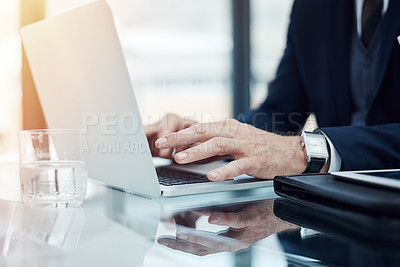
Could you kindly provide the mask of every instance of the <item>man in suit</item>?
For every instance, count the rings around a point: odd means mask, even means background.
[[[276,78],[270,84],[268,97],[258,109],[251,111],[235,120],[212,123],[192,124],[170,114],[160,122],[147,128],[147,134],[151,144],[157,139],[153,153],[165,157],[172,155],[176,162],[183,164],[214,157],[229,157],[234,160],[225,166],[208,173],[208,178],[215,181],[228,179],[243,173],[267,179],[277,175],[346,170],[393,168],[400,167],[400,66],[400,46],[396,37],[400,35],[400,0],[295,0],[292,11],[287,38],[287,46],[277,71]],[[317,135],[306,134],[302,137],[292,134],[300,131],[310,113],[315,113],[319,127]]]

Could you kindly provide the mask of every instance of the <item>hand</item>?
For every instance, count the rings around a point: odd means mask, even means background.
[[[194,124],[195,122],[194,120],[186,119],[180,117],[174,114],[166,114],[161,120],[156,123],[149,125],[145,125],[145,130],[151,151],[153,156],[157,156],[165,158],[172,158],[173,153],[173,149],[170,148],[162,149],[161,150],[155,147],[155,141],[161,137],[168,134],[173,133],[186,128]]]
[[[241,211],[237,212],[209,211],[198,211],[205,215],[209,214],[208,223],[224,226],[229,226],[228,230],[221,234],[215,234],[207,232],[194,230],[184,227],[177,228],[177,234],[176,238],[164,237],[159,239],[158,242],[173,249],[179,250],[201,256],[214,253],[226,251],[231,252],[235,252],[244,249],[258,241],[267,237],[272,234],[291,229],[297,229],[300,227],[281,220],[274,215],[273,210],[273,199],[245,206]],[[194,212],[190,212],[190,218]]]
[[[195,229],[196,228],[196,224],[197,220],[204,214],[202,212],[194,211],[186,211],[177,214],[173,216],[173,221],[174,221],[176,225],[182,226]]]
[[[217,156],[225,156],[229,155],[234,160],[225,166],[208,172],[208,178],[213,181],[219,181],[233,178],[242,174],[247,174],[258,178],[271,179],[277,175],[300,174],[306,169],[307,164],[301,144],[301,138],[298,136],[282,136],[264,131],[256,128],[250,125],[241,123],[233,119],[213,123],[209,123],[195,124],[187,128],[174,133],[167,134],[156,141],[156,147],[163,150],[168,149],[180,148],[185,147],[190,147],[174,155],[175,161],[180,164],[185,164],[194,162]]]
[[[216,211],[211,213],[208,219],[208,223],[219,225],[229,226],[231,228],[223,235],[238,240],[239,240],[248,244],[252,244],[272,234],[290,229],[296,229],[300,227],[284,221],[275,216],[273,209],[274,198],[264,201],[251,204],[246,206],[239,212],[224,212]]]

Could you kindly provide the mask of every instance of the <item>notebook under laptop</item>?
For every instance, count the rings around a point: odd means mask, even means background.
[[[97,1],[54,17],[46,19],[22,28],[21,32],[23,42],[44,114],[49,128],[83,128],[85,132],[85,140],[82,148],[85,153],[90,177],[110,185],[143,195],[154,197],[183,195],[201,193],[245,189],[268,186],[272,186],[272,181],[259,180],[246,176],[238,177],[233,180],[220,182],[210,182],[201,177],[196,177],[204,180],[199,183],[192,183],[193,178],[188,179],[188,184],[183,184],[177,177],[173,179],[172,185],[160,184],[152,159],[121,46],[110,9],[105,1]],[[211,168],[204,166],[194,172],[206,174]],[[187,173],[179,177],[189,178]],[[175,175],[168,171],[168,176]]]

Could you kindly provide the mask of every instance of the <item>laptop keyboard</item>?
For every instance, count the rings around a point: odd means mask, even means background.
[[[168,186],[190,184],[202,183],[211,182],[207,177],[206,175],[190,172],[179,170],[172,169],[167,167],[158,167],[156,169],[160,185]]]

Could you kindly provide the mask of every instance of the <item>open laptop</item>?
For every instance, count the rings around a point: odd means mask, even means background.
[[[105,1],[97,1],[57,16],[23,27],[21,31],[23,42],[39,97],[49,128],[83,128],[85,140],[82,145],[82,149],[85,154],[90,177],[115,187],[151,197],[172,196],[272,186],[272,181],[265,181],[246,176],[241,176],[229,181],[211,182],[199,173],[206,174],[209,170],[217,167],[215,163],[207,168],[203,166],[191,172],[178,175],[165,168],[159,169],[160,177],[169,178],[160,182],[154,166],[127,68],[122,48],[117,33],[110,8]]]

